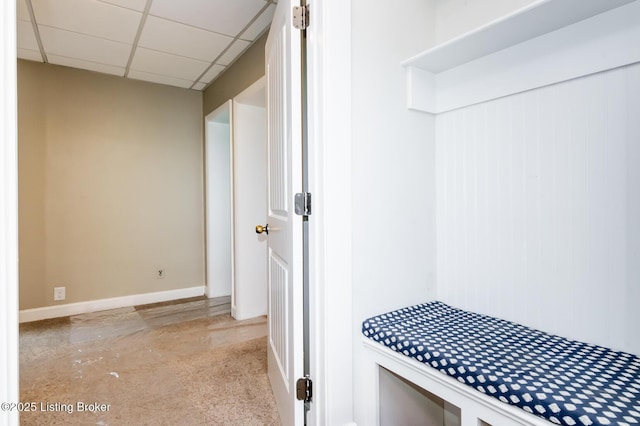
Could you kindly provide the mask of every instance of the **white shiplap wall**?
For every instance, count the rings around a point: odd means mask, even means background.
[[[436,120],[437,241],[438,299],[459,307],[508,319],[558,334],[640,354],[640,179],[640,65],[636,64],[442,114]]]

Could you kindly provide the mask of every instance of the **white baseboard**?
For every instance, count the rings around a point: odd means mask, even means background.
[[[51,306],[40,308],[21,310],[19,313],[19,319],[20,323],[42,320],[80,314],[120,308],[138,305],[162,302],[186,298],[201,296],[205,294],[205,286],[198,286],[189,288],[133,295],[75,303]]]

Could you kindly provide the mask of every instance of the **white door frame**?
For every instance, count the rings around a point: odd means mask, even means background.
[[[223,296],[225,292],[214,288],[214,282],[218,281],[219,277],[214,276],[212,255],[215,251],[217,240],[214,229],[219,223],[213,223],[211,215],[212,211],[211,202],[212,189],[211,187],[212,181],[209,171],[211,166],[210,160],[213,155],[213,144],[222,143],[211,134],[210,125],[217,122],[219,116],[228,115],[227,123],[229,130],[229,136],[227,141],[229,153],[227,160],[229,167],[228,186],[229,194],[228,204],[229,212],[229,221],[228,225],[230,233],[228,242],[229,258],[228,265],[230,269],[230,281],[231,307],[233,313],[235,309],[234,290],[235,286],[234,249],[234,179],[233,166],[234,162],[233,153],[233,114],[232,101],[228,100],[205,117],[205,145],[204,149],[205,179],[205,201],[206,243],[206,284],[205,293],[208,298]]]
[[[16,41],[16,1],[3,1],[0,7],[0,22],[2,29],[0,35],[0,110],[0,129],[2,129],[2,139],[0,147],[0,301],[0,338],[5,349],[0,350],[0,376],[4,379],[0,385],[0,402],[19,402],[18,361],[18,257],[17,212],[18,205],[17,192],[17,112]],[[0,411],[0,425],[18,425],[18,412],[15,410],[10,412]]]
[[[307,0],[310,10],[311,22],[307,30],[308,60],[309,187],[313,197],[312,214],[309,219],[310,239],[310,331],[311,377],[314,381],[314,394],[308,421],[310,425],[345,425],[353,422],[353,345],[360,341],[359,330],[353,330],[352,305],[352,237],[351,86],[351,0]]]

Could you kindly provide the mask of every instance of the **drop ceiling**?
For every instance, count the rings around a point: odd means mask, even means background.
[[[83,69],[202,91],[212,82],[269,28],[275,8],[276,0],[17,0],[17,50],[19,58]]]

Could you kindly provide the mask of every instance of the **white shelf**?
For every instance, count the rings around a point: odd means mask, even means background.
[[[525,63],[529,66],[531,61],[546,74],[554,74],[553,65],[548,63],[550,58],[556,60],[558,55],[568,54],[574,61],[577,50],[582,55],[579,62],[589,62],[585,55],[600,54],[603,48],[619,50],[621,44],[628,51],[624,59],[608,60],[606,64],[588,65],[579,72],[574,65],[569,76],[562,73],[551,79],[540,80],[533,75],[530,83],[513,87],[519,91],[528,89],[601,70],[602,66],[612,67],[621,65],[620,61],[628,63],[637,57],[630,51],[638,49],[631,45],[640,16],[627,17],[628,13],[612,10],[631,3],[636,0],[541,0],[502,18],[408,59],[401,64],[407,68],[409,93],[409,108],[436,113],[477,102],[476,97],[472,96],[466,101],[439,100],[443,95],[442,87],[449,92],[453,80],[465,78],[474,72],[502,74],[507,70],[519,71],[519,63]],[[607,41],[608,45],[604,47],[594,36]],[[543,71],[538,60],[548,62]],[[613,40],[621,30],[628,33]],[[636,6],[630,9],[632,15],[639,10]],[[502,90],[498,90],[496,97],[505,95]],[[465,72],[467,68],[477,68],[469,73]],[[615,18],[607,18],[602,16],[614,14]],[[521,78],[505,76],[507,80]],[[561,69],[565,64],[559,64],[556,68]]]

